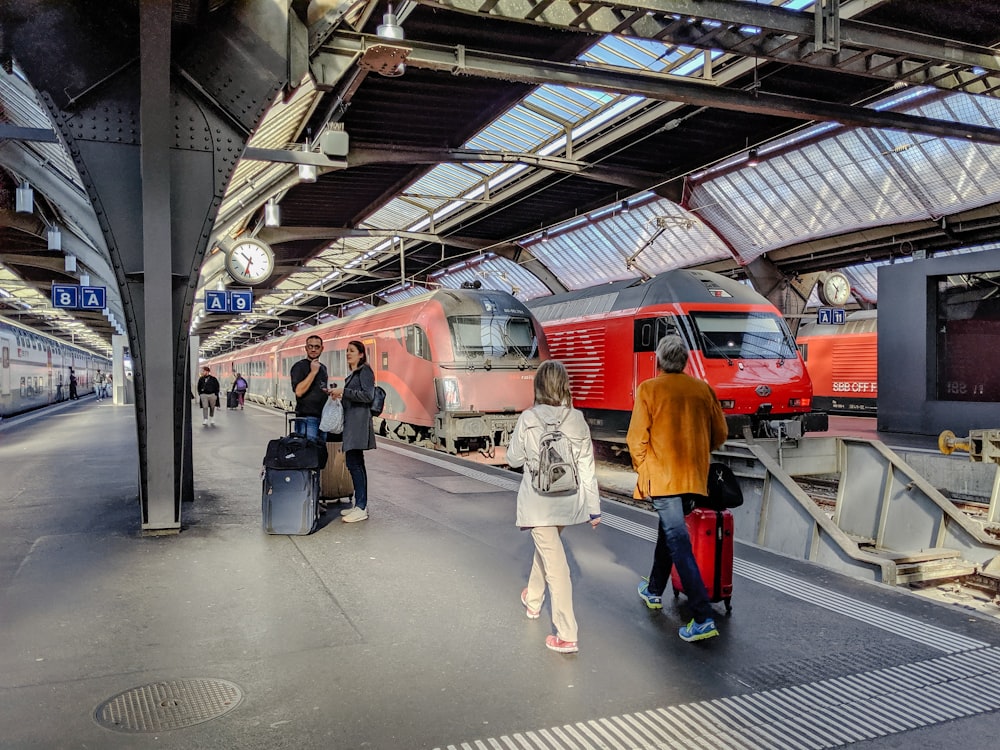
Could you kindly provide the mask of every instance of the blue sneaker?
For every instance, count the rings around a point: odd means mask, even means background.
[[[648,578],[644,578],[640,583],[638,587],[638,593],[645,603],[648,608],[654,610],[662,609],[662,599],[660,595],[655,595],[650,593],[648,588],[649,584]]]
[[[679,629],[679,635],[682,640],[689,642],[702,640],[718,636],[719,632],[712,618],[708,618],[703,623],[697,623],[693,619],[686,625]]]

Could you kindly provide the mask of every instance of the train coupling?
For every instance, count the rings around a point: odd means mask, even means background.
[[[969,431],[969,435],[965,437],[958,437],[950,430],[946,430],[939,434],[938,446],[941,453],[948,455],[957,450],[966,451],[969,455],[969,461],[1000,464],[1000,430],[992,429],[977,429]]]

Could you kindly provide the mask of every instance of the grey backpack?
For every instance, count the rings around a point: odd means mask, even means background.
[[[574,494],[578,491],[579,485],[576,461],[570,440],[560,429],[569,412],[559,422],[542,422],[538,453],[534,466],[529,464],[532,474],[532,487],[539,495],[563,495]]]

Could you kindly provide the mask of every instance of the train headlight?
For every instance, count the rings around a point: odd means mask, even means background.
[[[455,378],[435,378],[435,387],[439,411],[455,411],[461,409],[461,399],[458,380]]]
[[[719,402],[723,410],[729,410],[734,409],[736,404],[734,399],[724,399]]]

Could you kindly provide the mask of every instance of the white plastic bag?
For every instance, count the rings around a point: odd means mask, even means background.
[[[340,399],[330,399],[328,398],[324,406],[319,426],[320,430],[325,432],[338,434],[343,432],[344,424],[344,413],[342,403]]]

